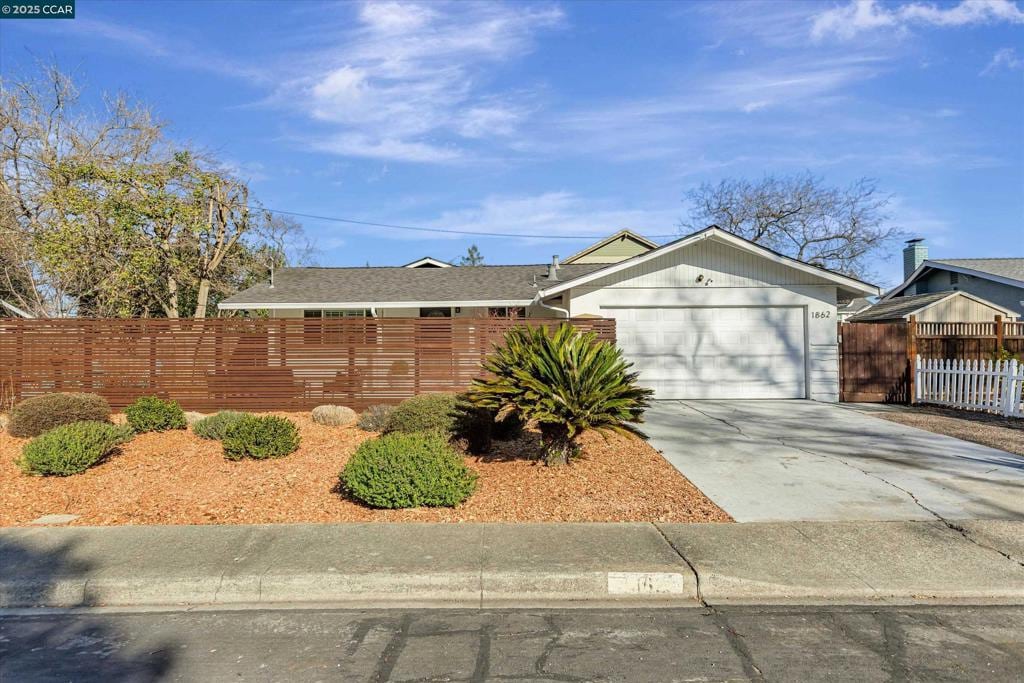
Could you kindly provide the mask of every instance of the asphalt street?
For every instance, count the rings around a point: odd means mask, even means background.
[[[606,610],[510,610],[506,611],[267,609],[230,611],[7,613],[0,615],[0,680],[7,681],[654,681],[1016,681],[1024,680],[1024,607],[826,607]]]

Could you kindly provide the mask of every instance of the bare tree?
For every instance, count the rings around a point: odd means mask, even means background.
[[[284,253],[289,238],[301,236],[301,226],[273,224],[254,202],[245,183],[234,178],[212,158],[170,143],[147,109],[120,97],[107,99],[101,112],[82,111],[72,79],[51,67],[38,79],[0,80],[0,298],[36,316],[206,316],[211,305],[251,279],[248,271],[266,272],[254,253]]]
[[[888,252],[894,242],[902,236],[902,232],[890,224],[886,211],[890,198],[879,193],[875,180],[863,178],[844,188],[826,186],[821,178],[808,172],[800,175],[781,177],[767,176],[756,182],[740,179],[724,179],[716,185],[705,183],[686,195],[691,207],[690,217],[680,225],[689,230],[701,229],[711,224],[779,252],[809,263],[857,277],[869,277],[871,257]]]

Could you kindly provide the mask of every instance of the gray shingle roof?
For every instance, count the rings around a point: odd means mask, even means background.
[[[547,264],[537,265],[482,266],[464,266],[445,268],[367,267],[333,268],[284,268],[275,273],[275,287],[262,283],[237,293],[221,302],[230,305],[253,304],[332,304],[366,302],[380,303],[399,302],[426,302],[516,300],[532,300],[538,290],[533,286],[535,275],[542,287],[547,273]],[[572,264],[559,267],[560,280],[572,279],[606,266],[608,264]]]
[[[939,292],[900,297],[895,297],[887,301],[883,301],[849,318],[847,322],[865,322],[900,319],[907,315],[914,313],[920,309],[955,293],[954,291]]]
[[[839,301],[837,307],[840,312],[850,312],[854,313],[870,307],[872,304],[869,298],[863,297],[859,297],[846,301]]]
[[[966,259],[929,259],[930,263],[942,264],[969,269],[1001,277],[1024,281],[1024,258],[970,258]]]

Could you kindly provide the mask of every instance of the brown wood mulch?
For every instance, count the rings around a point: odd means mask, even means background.
[[[230,462],[223,457],[219,442],[202,440],[187,430],[139,435],[110,458],[82,474],[66,478],[26,476],[14,464],[25,441],[0,431],[0,526],[24,525],[45,514],[67,513],[80,515],[75,525],[230,524],[379,521],[384,522],[514,522],[603,521],[723,522],[732,520],[642,439],[585,434],[583,456],[569,466],[549,468],[532,459],[537,437],[533,432],[514,442],[496,442],[494,451],[483,457],[466,456],[466,463],[479,474],[477,491],[467,502],[455,509],[374,510],[346,498],[338,489],[338,474],[361,441],[375,436],[353,427],[338,428],[315,425],[306,413],[281,413],[297,422],[303,441],[297,452],[278,460]]]
[[[898,410],[874,413],[872,415],[894,422],[984,445],[994,448],[1024,456],[1024,419],[1007,417],[985,413],[934,406],[914,406]]]

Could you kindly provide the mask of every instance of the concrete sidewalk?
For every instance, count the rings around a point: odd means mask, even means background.
[[[474,607],[631,604],[656,605],[824,603],[990,602],[1024,604],[1024,522],[969,522],[955,529],[938,522],[707,524],[346,524],[328,525],[0,528],[0,608],[117,606],[121,607],[296,604],[335,604],[353,607],[414,606]]]

